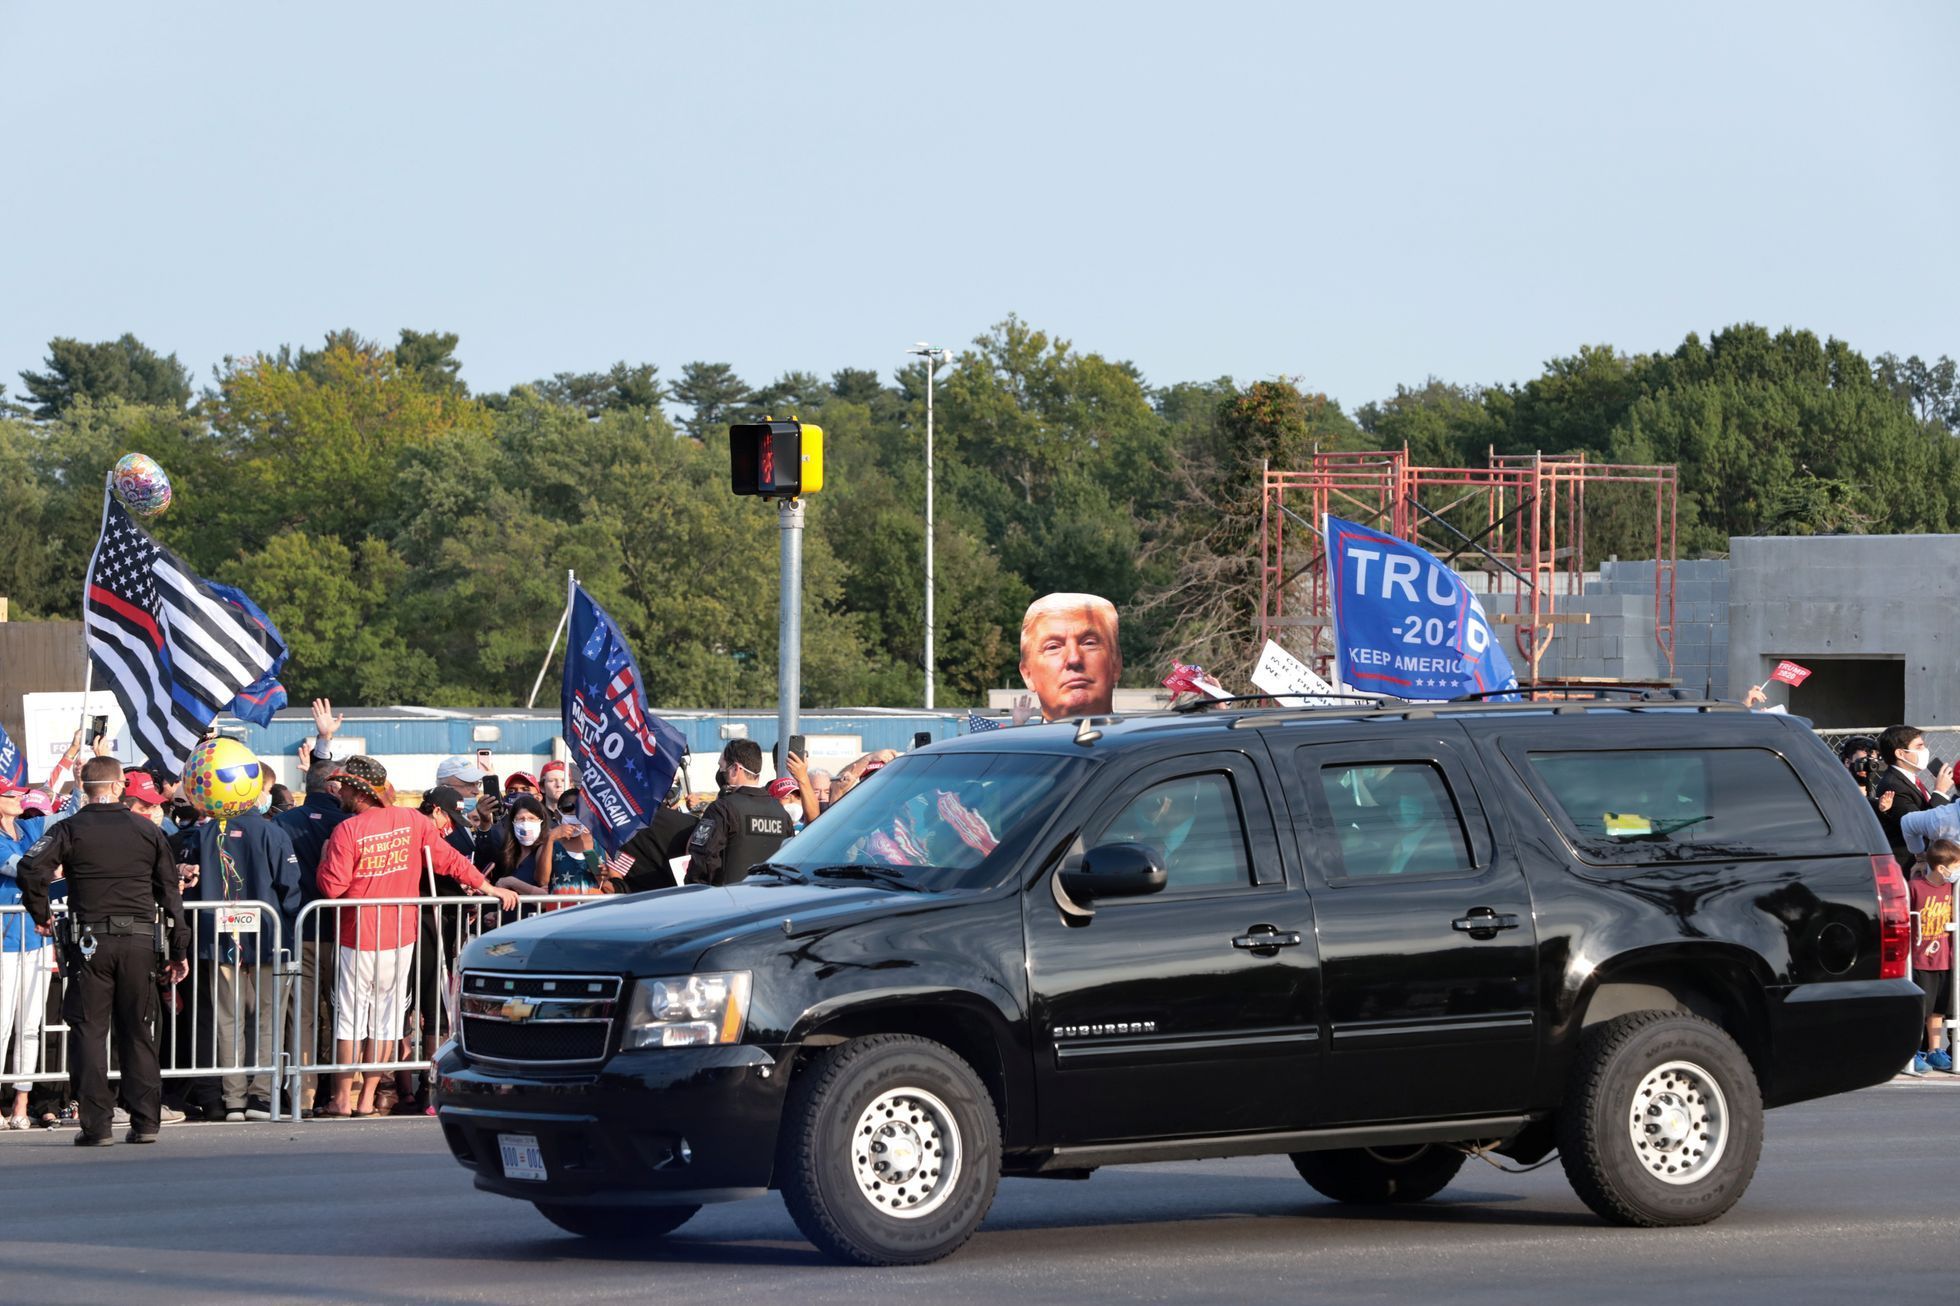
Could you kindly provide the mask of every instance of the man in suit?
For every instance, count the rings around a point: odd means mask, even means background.
[[[1921,729],[1904,724],[1891,726],[1879,736],[1879,752],[1886,768],[1873,782],[1871,800],[1894,854],[1904,859],[1908,850],[1899,823],[1906,814],[1932,809],[1952,801],[1955,774],[1951,764],[1943,765],[1930,786],[1923,774],[1930,761],[1930,752]]]

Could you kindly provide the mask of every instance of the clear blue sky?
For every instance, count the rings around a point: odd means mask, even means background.
[[[962,345],[1009,313],[1107,356],[1134,360],[1151,382],[1293,374],[1351,407],[1433,374],[1461,383],[1519,380],[1586,341],[1649,351],[1741,319],[1837,334],[1869,353],[1960,354],[1959,6],[1948,4],[1415,5],[975,3],[844,4],[604,3],[71,4],[0,0],[0,116],[13,148],[0,211],[0,380],[40,364],[49,337],[109,338],[130,331],[206,376],[222,355],[312,342],[341,325],[390,341],[401,326],[459,331],[465,379],[478,389],[627,361],[729,360],[752,383],[791,369],[892,368],[915,339]]]

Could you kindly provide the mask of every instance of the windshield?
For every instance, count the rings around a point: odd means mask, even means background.
[[[819,879],[827,872],[846,878],[837,868],[885,868],[896,873],[888,878],[925,890],[980,888],[995,882],[1018,860],[1058,806],[1069,796],[1089,764],[1081,759],[1018,753],[961,753],[905,755],[882,768],[780,849],[770,862]]]

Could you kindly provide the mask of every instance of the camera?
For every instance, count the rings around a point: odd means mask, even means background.
[[[1840,759],[1858,784],[1869,793],[1873,783],[1885,769],[1885,764],[1879,755],[1877,740],[1867,736],[1851,736],[1842,741],[1839,751]]]

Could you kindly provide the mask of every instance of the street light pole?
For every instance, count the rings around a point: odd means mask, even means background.
[[[925,579],[924,608],[924,709],[931,712],[935,705],[935,656],[934,647],[935,625],[934,593],[935,589],[934,548],[934,383],[937,367],[951,362],[952,350],[933,347],[921,342],[907,352],[923,357],[927,368],[925,461],[925,544],[924,557]]]

